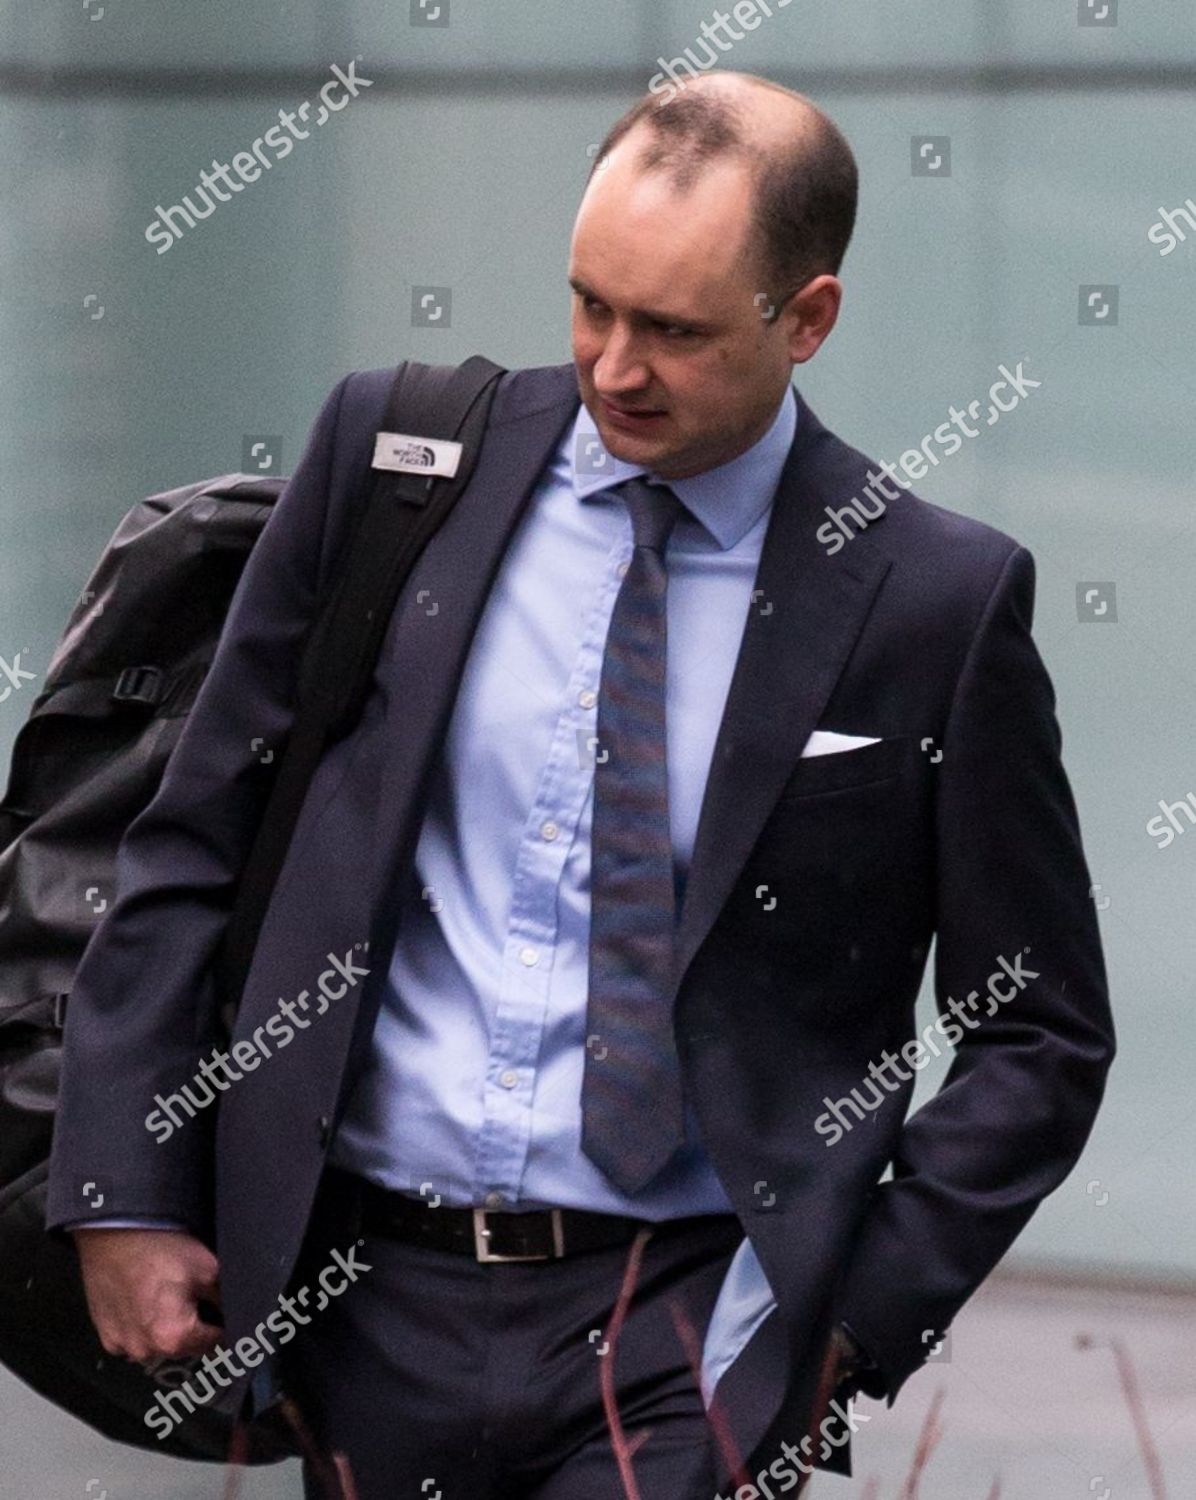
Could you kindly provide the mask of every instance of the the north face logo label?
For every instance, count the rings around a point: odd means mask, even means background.
[[[398,462],[422,468],[431,468],[435,466],[436,460],[436,455],[430,448],[420,445],[409,444],[396,447],[393,451],[392,456]]]

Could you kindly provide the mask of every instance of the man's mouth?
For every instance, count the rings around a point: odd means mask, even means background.
[[[646,426],[668,414],[660,409],[638,408],[623,408],[603,399],[602,404],[607,418],[615,425],[630,427]]]

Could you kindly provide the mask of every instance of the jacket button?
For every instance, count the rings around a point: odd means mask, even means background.
[[[321,1149],[327,1149],[331,1138],[331,1127],[329,1117],[325,1115],[321,1115],[318,1120],[317,1125],[317,1130],[318,1142]]]

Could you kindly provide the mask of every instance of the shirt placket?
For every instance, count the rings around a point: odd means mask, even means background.
[[[604,645],[619,586],[632,554],[629,539],[612,545],[604,578],[595,593],[541,777],[519,844],[483,1093],[483,1118],[475,1158],[475,1190],[489,1206],[517,1201],[528,1156],[537,1061],[551,1004],[552,963],[557,937],[558,894],[567,859],[592,784],[596,741],[597,703]]]

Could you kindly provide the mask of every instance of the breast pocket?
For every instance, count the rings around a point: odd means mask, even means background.
[[[894,779],[899,775],[904,759],[908,755],[910,742],[907,736],[893,736],[860,748],[802,758],[781,790],[779,801],[786,803],[804,798],[861,787]]]
[[[788,974],[801,974],[803,1025],[839,1025],[874,993],[862,976],[905,975],[911,950],[924,940],[933,871],[933,768],[914,735],[885,738],[872,745],[798,760],[769,813],[728,907],[734,940],[760,965],[771,965],[780,985]]]

